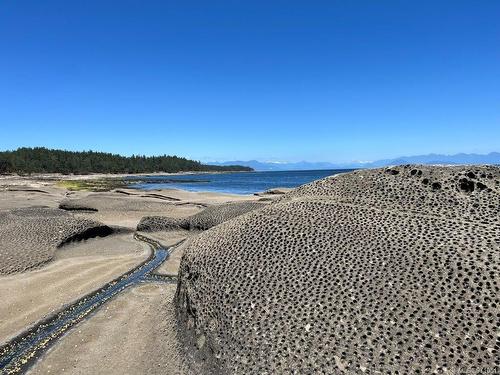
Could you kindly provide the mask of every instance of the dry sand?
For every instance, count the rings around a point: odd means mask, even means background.
[[[108,374],[112,375],[161,374],[171,374],[176,375],[187,374],[177,346],[175,313],[172,301],[175,293],[176,286],[163,284],[144,284],[132,288],[105,305],[88,320],[83,322],[72,330],[37,363],[28,374]]]
[[[185,238],[184,242],[181,243],[177,246],[173,248],[171,253],[167,262],[165,262],[158,268],[157,273],[167,275],[177,275],[179,270],[181,260],[185,249],[192,239],[196,234],[190,236]]]
[[[64,197],[66,192],[62,189],[50,187],[42,187],[43,190],[39,190],[35,188],[29,188],[19,187],[12,190],[0,190],[0,209],[10,209],[37,206],[45,206],[53,208],[57,208],[60,202]]]
[[[33,271],[0,277],[0,295],[2,303],[0,305],[0,345],[27,328],[27,327],[60,309],[71,302],[111,281],[144,261],[150,253],[150,249],[144,244],[134,240],[132,234],[111,236],[101,239],[91,239],[81,243],[73,244],[59,250],[54,261],[44,267]]]

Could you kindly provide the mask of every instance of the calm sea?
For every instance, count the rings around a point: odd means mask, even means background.
[[[319,170],[297,171],[273,171],[213,174],[166,175],[142,176],[133,176],[128,178],[128,181],[139,180],[130,187],[139,188],[149,190],[176,188],[190,191],[217,192],[236,194],[251,194],[279,187],[292,188],[335,174],[348,172],[352,170]]]

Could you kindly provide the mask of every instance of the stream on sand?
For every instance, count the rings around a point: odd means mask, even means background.
[[[156,242],[144,236],[136,235],[136,239],[146,242],[152,247],[152,254],[145,262],[113,281],[108,283],[99,289],[83,297],[74,303],[67,306],[62,310],[29,328],[23,333],[13,339],[0,348],[0,374],[15,374],[25,372],[44,352],[70,329],[93,313],[106,302],[129,287],[144,282],[160,282],[177,283],[176,278],[153,273],[169,256],[169,251]]]

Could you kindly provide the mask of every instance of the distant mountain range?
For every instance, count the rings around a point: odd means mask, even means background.
[[[250,167],[257,171],[273,171],[296,170],[342,169],[365,168],[371,168],[382,167],[391,165],[414,164],[443,164],[447,165],[474,164],[500,164],[500,152],[492,152],[488,154],[469,154],[461,153],[453,155],[432,154],[413,156],[405,156],[392,159],[385,159],[376,161],[364,162],[337,163],[321,162],[309,162],[305,161],[299,162],[260,162],[255,160],[245,161],[231,161],[206,163],[219,166],[238,165]]]

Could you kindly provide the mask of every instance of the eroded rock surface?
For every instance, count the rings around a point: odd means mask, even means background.
[[[163,216],[147,216],[141,219],[136,230],[148,232],[161,231],[177,229],[194,230],[205,230],[253,210],[264,207],[267,204],[258,202],[234,202],[214,205],[208,207],[202,211],[186,218],[174,218]]]
[[[43,207],[31,207],[0,211],[0,275],[21,272],[43,264],[51,260],[57,247],[67,242],[91,237],[108,235],[113,232],[111,228],[95,221],[78,218],[63,210]]]
[[[462,371],[492,371],[499,364],[499,332],[500,167],[443,167],[403,166],[383,169],[359,171],[317,181],[294,190],[276,202],[212,228],[193,239],[186,247],[181,264],[176,298],[180,331],[194,370],[199,373],[256,374],[361,374],[390,373],[409,374]]]
[[[66,199],[61,202],[59,208],[72,211],[101,211],[112,210],[116,212],[123,211],[123,212],[134,211],[166,211],[171,207],[169,203],[149,197],[151,199],[142,199],[133,195],[132,197],[126,197],[131,194],[123,194],[123,192],[110,192],[106,193],[94,193],[87,196],[75,199]]]

